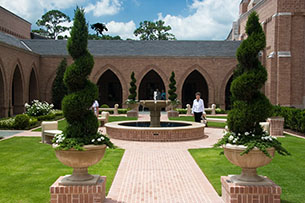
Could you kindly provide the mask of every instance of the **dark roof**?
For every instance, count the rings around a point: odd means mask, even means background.
[[[174,56],[185,57],[192,56],[221,57],[234,57],[236,53],[236,49],[240,46],[240,42],[236,41],[166,41],[144,41],[122,40],[88,40],[88,48],[92,55],[97,56]],[[32,40],[23,40],[34,52],[43,55],[68,55],[66,46],[67,42],[66,40],[38,40],[34,39]]]
[[[21,40],[11,35],[1,32],[0,33],[0,42],[3,42],[10,45],[20,48],[27,50],[28,50],[26,46],[24,46],[26,45],[22,43]]]

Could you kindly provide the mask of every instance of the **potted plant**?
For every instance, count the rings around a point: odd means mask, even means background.
[[[179,112],[175,110],[180,103],[181,102],[177,99],[176,88],[175,74],[176,73],[172,72],[170,77],[170,81],[168,93],[169,95],[168,99],[170,100],[170,110],[168,112],[168,117],[177,117],[179,116]]]
[[[228,129],[224,134],[223,138],[216,143],[215,147],[223,146],[224,153],[230,162],[242,168],[242,175],[234,176],[230,179],[235,182],[260,182],[265,179],[257,175],[256,168],[266,165],[271,161],[275,151],[282,155],[288,155],[289,153],[275,137],[270,136],[267,132],[263,130],[259,123],[266,120],[272,111],[272,106],[267,98],[260,90],[267,79],[267,72],[258,59],[259,52],[264,49],[266,44],[265,39],[265,35],[261,26],[256,12],[252,12],[248,19],[246,27],[247,39],[243,41],[237,51],[237,58],[239,63],[234,73],[234,78],[230,90],[232,94],[233,103],[233,107],[228,116]]]
[[[139,103],[136,99],[137,94],[136,90],[137,88],[136,83],[136,79],[134,75],[134,72],[132,72],[131,75],[131,80],[130,84],[129,93],[130,93],[126,102],[126,105],[127,103],[129,109],[130,109],[127,113],[127,117],[138,117],[138,107]]]
[[[64,82],[68,90],[69,94],[65,96],[62,102],[62,106],[63,112],[68,124],[62,135],[56,135],[53,141],[57,158],[64,164],[73,168],[73,174],[62,179],[61,184],[66,185],[83,184],[95,184],[98,180],[99,176],[93,176],[88,173],[88,167],[100,161],[103,156],[107,146],[111,147],[113,146],[108,137],[98,132],[98,121],[93,112],[89,109],[94,101],[94,100],[98,98],[98,91],[97,86],[87,79],[94,65],[94,61],[92,56],[87,49],[88,29],[84,14],[84,10],[76,7],[73,26],[71,32],[71,36],[68,40],[67,47],[69,53],[75,62],[66,69],[64,76]]]

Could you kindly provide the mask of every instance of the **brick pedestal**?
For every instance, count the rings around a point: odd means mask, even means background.
[[[100,177],[100,179],[97,184],[93,185],[85,185],[65,186],[59,185],[59,181],[65,176],[60,176],[56,181],[50,188],[50,195],[51,197],[50,202],[53,203],[75,203],[73,202],[82,203],[103,203],[105,198],[105,191],[106,177]]]
[[[221,177],[222,189],[222,199],[223,199],[225,203],[280,203],[281,188],[277,185],[274,182],[273,184],[268,186],[258,185],[251,185],[243,186],[235,184],[230,182],[230,178],[227,176],[223,176]]]
[[[132,110],[127,112],[127,117],[134,117],[138,118],[138,111],[134,111]]]
[[[179,112],[177,111],[171,110],[167,112],[168,118],[173,117],[179,117]]]
[[[273,136],[283,136],[284,120],[284,118],[280,117],[271,117],[273,118],[268,118],[267,121],[269,122],[270,128],[270,135]]]

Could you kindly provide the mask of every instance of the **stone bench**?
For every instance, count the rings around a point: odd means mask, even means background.
[[[109,112],[105,111],[103,111],[99,117],[98,115],[98,119],[101,123],[101,126],[104,126],[107,122],[108,124],[109,118]]]
[[[118,110],[119,106],[120,105],[116,104],[115,103],[114,108],[99,108],[99,111],[103,111],[101,112],[106,111],[113,111],[113,115],[118,115]]]
[[[51,144],[53,139],[56,134],[60,134],[63,132],[60,130],[58,130],[58,122],[56,121],[43,121],[41,125],[42,127],[42,134],[41,132],[42,138],[42,143]]]

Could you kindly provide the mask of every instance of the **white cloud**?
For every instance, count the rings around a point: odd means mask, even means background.
[[[115,35],[119,35],[122,39],[128,39],[126,38],[136,39],[136,38],[133,34],[134,30],[136,29],[136,25],[135,25],[134,21],[130,21],[126,23],[122,22],[120,22],[110,21],[110,22],[106,24],[106,26],[108,30],[109,31],[104,34],[115,36]]]
[[[86,0],[47,0],[49,1],[41,0],[0,0],[0,5],[10,11],[17,15],[34,24],[37,20],[41,18],[41,17],[46,11],[54,9],[64,9],[68,8],[72,6],[75,7],[76,5],[81,3],[85,1]]]
[[[175,35],[177,39],[182,40],[194,40],[198,39],[211,40],[222,40],[226,38],[232,26],[232,22],[238,18],[239,12],[238,12],[240,0],[201,0],[194,0],[192,4],[189,7],[190,11],[193,11],[193,14],[185,17],[181,16],[175,16],[168,14],[164,16],[160,12],[157,19],[165,21],[166,24],[171,26],[172,28],[171,32]]]
[[[118,13],[122,8],[122,2],[118,0],[101,0],[95,3],[97,4],[94,5],[90,3],[85,8],[86,13],[93,12],[93,15],[97,17],[108,15],[114,15]]]

